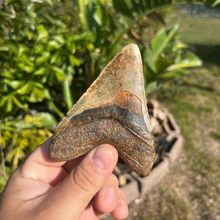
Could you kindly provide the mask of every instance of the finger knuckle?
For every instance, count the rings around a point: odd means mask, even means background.
[[[96,187],[95,182],[95,174],[94,176],[93,172],[90,172],[83,167],[78,167],[75,171],[73,177],[75,183],[83,190],[87,192],[92,192],[95,187]]]

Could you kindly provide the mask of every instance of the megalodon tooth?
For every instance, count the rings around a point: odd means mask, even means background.
[[[155,152],[153,138],[151,133],[152,129],[147,109],[144,85],[143,72],[141,56],[138,46],[134,44],[130,44],[121,50],[110,62],[104,69],[99,76],[71,109],[58,125],[53,135],[49,150],[50,157],[56,161],[64,161],[73,159],[85,154],[100,144],[110,144],[116,148],[122,160],[134,171],[143,176],[149,175],[152,168],[155,157]]]

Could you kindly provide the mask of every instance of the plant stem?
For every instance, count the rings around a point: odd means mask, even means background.
[[[8,177],[5,171],[0,167],[0,173],[3,174],[3,175],[8,181]]]
[[[4,159],[4,161],[7,161],[10,154],[14,146],[18,136],[19,130],[20,129],[16,129],[13,139],[10,145],[9,150],[6,155]]]
[[[3,167],[3,171],[5,172],[5,162],[3,149],[1,139],[1,128],[2,122],[0,119],[0,148],[2,161],[1,162],[1,167]]]

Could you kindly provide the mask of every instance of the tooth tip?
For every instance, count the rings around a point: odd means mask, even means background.
[[[135,44],[133,43],[131,44],[130,44],[123,48],[119,53],[128,53],[128,54],[133,56],[137,56],[138,59],[141,59],[139,47]]]
[[[129,48],[129,49],[138,50],[139,52],[139,47],[136,45],[138,44],[132,43],[128,45],[121,50],[125,50]]]

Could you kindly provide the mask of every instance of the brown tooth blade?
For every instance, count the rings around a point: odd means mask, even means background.
[[[144,176],[149,175],[155,158],[155,153],[151,131],[151,126],[147,110],[144,88],[142,65],[140,53],[138,48],[134,43],[121,50],[105,68],[96,80],[71,109],[57,127],[52,139],[49,151],[51,158],[57,161],[70,160],[78,157],[86,153],[98,145],[106,143],[113,145],[118,151],[121,158],[136,172]]]

